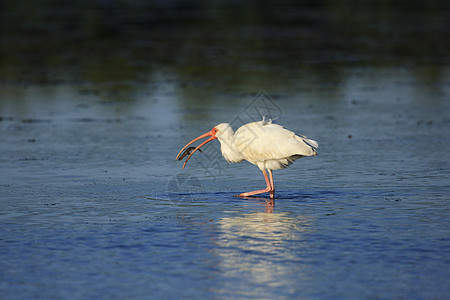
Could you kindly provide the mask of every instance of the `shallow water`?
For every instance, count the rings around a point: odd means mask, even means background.
[[[17,53],[9,52],[1,66],[0,107],[0,296],[5,299],[52,298],[158,298],[355,299],[380,298],[445,299],[449,293],[450,263],[449,193],[450,107],[450,70],[441,48],[387,54],[375,40],[368,58],[352,46],[371,36],[371,23],[352,36],[343,35],[360,17],[341,24],[338,9],[332,19],[345,28],[336,28],[336,39],[325,45],[311,41],[305,46],[294,45],[301,55],[283,47],[293,36],[318,34],[325,40],[323,19],[325,7],[309,7],[306,14],[299,7],[288,7],[290,17],[311,20],[300,24],[276,17],[282,8],[262,10],[262,17],[273,17],[258,31],[258,20],[236,16],[239,35],[226,41],[212,40],[212,29],[222,28],[222,35],[230,25],[228,18],[200,32],[194,31],[210,20],[196,10],[183,9],[202,22],[187,26],[179,20],[164,30],[151,31],[149,41],[141,38],[143,11],[134,24],[126,16],[115,21],[125,33],[136,32],[128,54],[107,34],[100,47],[120,47],[111,57],[97,65],[87,57],[71,66],[74,47],[63,48],[58,38],[50,44],[63,52],[53,62],[56,69],[48,70],[31,55],[35,40],[29,38]],[[260,170],[248,163],[228,164],[220,156],[218,142],[208,144],[202,153],[195,153],[183,171],[175,156],[185,143],[222,122],[229,122],[235,127],[260,118],[259,109],[284,126],[319,141],[318,156],[299,159],[290,168],[274,172],[276,195],[274,207],[267,203],[267,197],[243,199],[233,195],[265,186]],[[248,54],[276,33],[282,26],[284,34],[254,57]],[[23,72],[27,67],[10,58],[17,55],[34,61],[37,74]],[[212,60],[210,65],[187,60],[195,49]],[[407,11],[407,18],[422,20],[414,9]],[[410,44],[414,38],[406,35],[396,42]],[[439,25],[424,28],[440,36]],[[209,8],[220,15],[229,16],[223,8]],[[74,29],[65,32],[76,38],[83,34]],[[154,51],[147,56],[136,50],[140,47]],[[172,53],[183,54],[174,61],[166,61]],[[298,64],[298,69],[281,60],[287,58]],[[395,27],[395,33],[407,31],[408,27]],[[386,33],[379,38],[384,42],[393,37]],[[187,32],[193,41],[181,43]],[[2,38],[14,42],[10,35],[3,33]],[[114,68],[130,72],[113,73]],[[44,16],[55,14],[50,8]],[[99,12],[90,12],[94,20]],[[154,47],[152,38],[161,43]]]

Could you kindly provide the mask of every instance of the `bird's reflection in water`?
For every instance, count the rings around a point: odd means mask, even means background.
[[[299,279],[306,277],[302,265],[302,250],[304,243],[304,233],[310,231],[312,219],[308,217],[290,217],[288,213],[265,213],[273,211],[274,201],[266,203],[266,212],[259,212],[237,215],[221,218],[218,222],[219,235],[216,241],[217,245],[216,251],[219,258],[219,270],[221,286],[217,292],[222,295],[232,290],[244,297],[259,297],[267,287],[287,288],[291,290],[296,289]],[[247,290],[248,286],[252,286],[253,290]],[[255,287],[260,287],[260,290],[255,290]]]
[[[235,196],[243,199],[254,200],[258,200],[261,204],[265,205],[265,209],[264,212],[267,213],[273,213],[275,204],[275,200],[273,199],[267,199],[259,197],[249,196],[251,197]]]
[[[273,199],[269,199],[271,200],[266,200],[265,213],[273,213],[275,202],[275,200]]]

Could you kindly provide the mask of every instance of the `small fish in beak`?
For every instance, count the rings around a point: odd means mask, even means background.
[[[191,154],[192,150],[193,150],[197,147],[189,147],[187,148],[186,148],[182,154],[176,159],[179,161],[180,161],[186,156]],[[200,152],[202,152],[202,150],[200,149],[197,150]]]

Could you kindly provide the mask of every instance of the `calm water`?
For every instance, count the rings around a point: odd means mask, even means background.
[[[361,13],[349,19],[346,9],[323,5],[299,7],[286,4],[253,11],[251,3],[239,8],[240,13],[232,19],[231,8],[210,6],[131,7],[122,16],[116,6],[107,9],[79,7],[85,17],[78,24],[68,2],[56,8],[43,2],[43,10],[21,9],[10,4],[8,13],[3,12],[4,28],[20,27],[1,35],[13,48],[2,47],[0,102],[0,299],[131,298],[369,299],[445,299],[450,293],[449,159],[450,143],[450,71],[447,53],[449,43],[440,39],[446,31],[441,7],[433,7],[424,15],[419,6],[402,10],[412,23],[396,21],[397,8],[381,7],[358,8]],[[273,208],[262,198],[240,199],[233,195],[265,186],[260,170],[248,163],[228,164],[219,156],[218,142],[209,143],[203,153],[194,154],[184,171],[174,157],[185,143],[222,122],[231,122],[234,127],[260,118],[258,110],[264,110],[280,124],[319,141],[319,156],[300,159],[287,169],[275,171],[276,200]],[[407,34],[411,29],[434,46],[412,49],[417,37]],[[46,43],[38,41],[41,34],[51,32]],[[301,37],[318,37],[302,46]],[[22,23],[15,18],[36,14]],[[103,13],[115,20],[101,18]]]

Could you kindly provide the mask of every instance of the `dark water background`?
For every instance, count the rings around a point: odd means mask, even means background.
[[[114,1],[0,1],[0,299],[175,298],[328,299],[446,299],[450,293],[449,224],[450,77],[449,58],[450,5],[445,1]],[[174,157],[185,143],[222,122],[230,122],[235,126],[261,118],[256,111],[263,109],[284,126],[319,141],[319,156],[301,159],[288,169],[274,172],[277,197],[273,211],[264,198],[242,199],[232,195],[264,187],[262,172],[247,162],[229,165],[218,154],[218,142],[209,144],[202,153],[194,156],[184,171]]]

